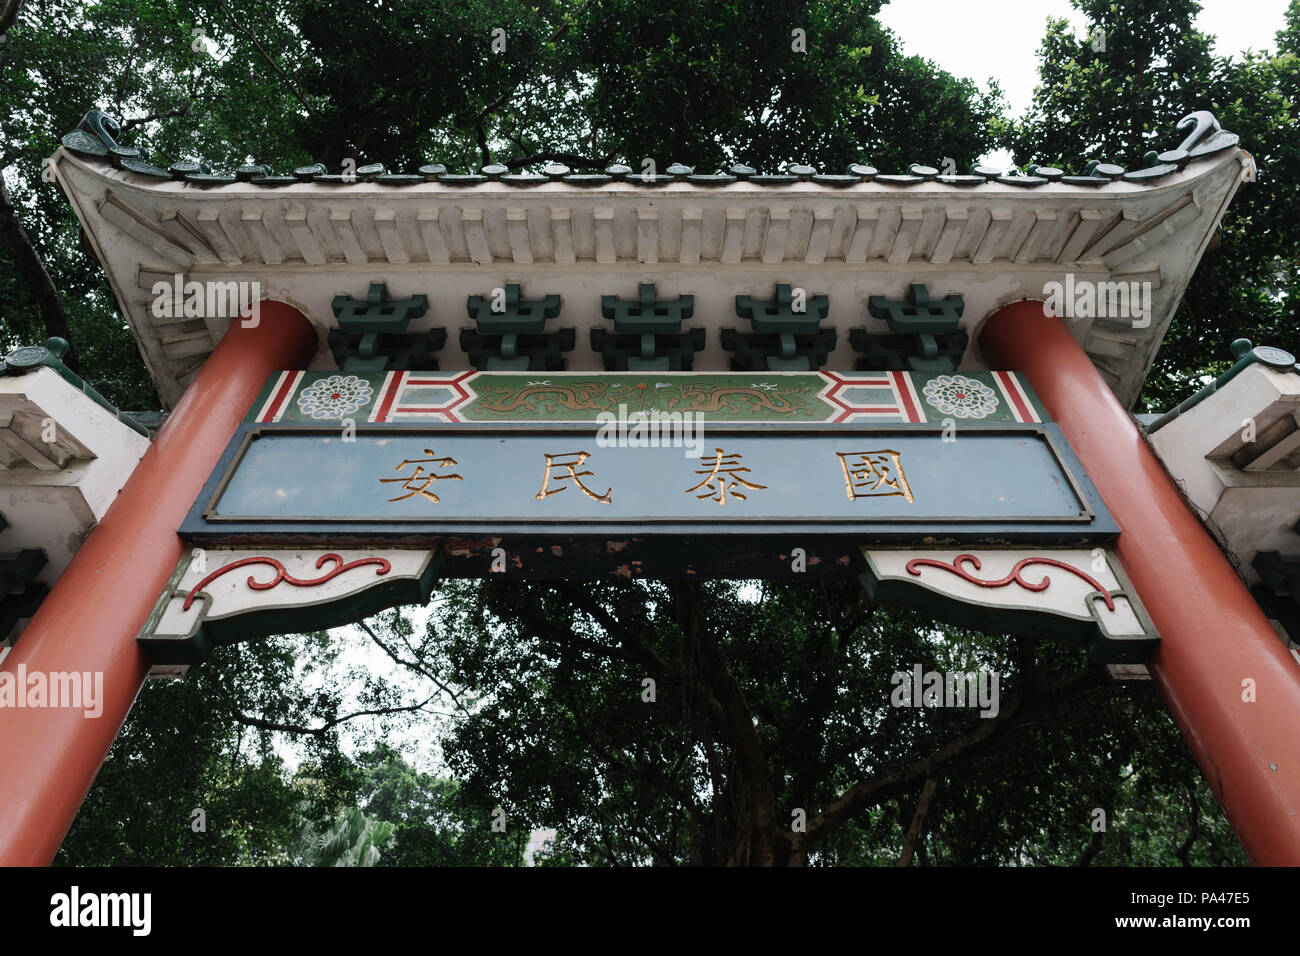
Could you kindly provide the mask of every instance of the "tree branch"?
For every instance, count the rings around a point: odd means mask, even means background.
[[[483,108],[475,118],[476,125],[480,124],[485,119],[508,101],[515,92],[526,74],[526,72],[495,100]],[[541,45],[538,49],[543,49],[547,46],[559,40],[569,29],[576,15],[582,12],[592,0],[584,0],[572,13],[572,17],[565,20]]]
[[[562,152],[540,151],[527,156],[513,158],[502,163],[509,169],[515,170],[542,162],[559,162],[571,167],[593,167],[602,168],[611,161],[612,156],[592,157]]]
[[[897,866],[906,867],[911,865],[913,855],[927,814],[939,782],[937,776],[928,776],[924,782],[917,806],[906,834],[902,851]]]
[[[551,589],[570,603],[573,607],[589,616],[611,637],[619,641],[629,653],[634,661],[662,675],[673,673],[673,667],[650,647],[634,637],[628,628],[612,615],[606,606],[593,600],[590,593],[577,588],[569,581],[550,582]],[[593,641],[587,643],[594,647],[601,647]]]
[[[237,722],[261,729],[303,735],[322,736],[338,725],[361,717],[418,711],[434,699],[435,694],[416,704],[362,710],[329,720],[319,727],[313,728],[281,723],[247,715],[232,707],[232,716]]]
[[[777,728],[777,747],[789,740],[813,717],[823,717],[834,707],[837,683],[845,657],[847,644],[858,629],[868,624],[874,615],[874,608],[864,617],[857,617],[846,630],[842,628],[832,608],[825,582],[821,582],[820,587],[826,611],[826,619],[834,633],[834,639],[830,663],[827,667],[815,672],[811,690],[804,700],[798,702],[780,718],[771,721]]]
[[[574,609],[588,615],[612,638],[620,642],[627,654],[614,656],[640,665],[661,676],[675,676],[682,679],[694,702],[704,711],[707,718],[718,728],[726,727],[722,705],[708,688],[686,680],[682,669],[665,660],[648,645],[636,638],[630,629],[612,615],[606,606],[593,600],[591,594],[577,588],[569,581],[550,582],[550,589],[567,600]],[[605,646],[572,633],[567,639],[590,649],[608,651]]]
[[[1072,868],[1077,867],[1087,867],[1099,853],[1104,836],[1104,831],[1099,830],[1095,830],[1092,835],[1087,845],[1075,860],[1070,864]]]
[[[1200,806],[1194,788],[1189,788],[1191,827],[1187,837],[1174,853],[1184,868],[1192,865],[1189,856],[1191,849],[1201,834],[1200,821]]]
[[[187,114],[193,103],[187,103],[181,106],[170,110],[149,114],[145,116],[129,120],[123,121],[120,128],[123,133],[142,125],[161,119],[178,117]]]
[[[22,5],[22,0],[0,0],[0,36],[3,36],[15,22],[20,8]]]
[[[986,750],[1024,722],[1036,711],[1062,699],[1081,692],[1100,683],[1103,677],[1095,669],[1087,668],[1048,686],[1027,698],[1020,696],[993,719],[980,719],[980,726],[968,733],[949,741],[931,754],[890,775],[873,777],[855,784],[808,822],[804,843],[810,847],[863,809],[908,791],[928,777],[957,765]]]
[[[222,0],[222,5],[226,10],[237,29],[244,33],[262,56],[280,76],[290,91],[306,110],[309,116],[315,114],[305,97],[276,60],[272,58],[253,33],[239,23],[229,5]]]
[[[443,683],[439,678],[418,663],[404,660],[377,636],[364,620],[357,624],[384,653],[398,665],[406,667],[425,677],[436,685],[440,690],[451,698],[458,709],[464,713],[468,713],[457,694]]]

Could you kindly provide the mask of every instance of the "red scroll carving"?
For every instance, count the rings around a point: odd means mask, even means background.
[[[199,582],[187,595],[182,610],[190,608],[197,594],[213,581],[231,571],[244,566],[260,564],[268,565],[276,569],[276,576],[268,582],[256,582],[251,574],[247,580],[248,587],[257,590],[270,590],[283,581],[295,587],[315,587],[328,581],[340,574],[357,567],[368,565],[377,565],[376,576],[386,575],[391,569],[391,563],[384,558],[371,557],[344,563],[340,555],[333,553],[320,555],[316,562],[317,569],[323,568],[327,561],[336,565],[320,577],[312,579],[299,579],[290,574],[281,562],[274,558],[266,556],[249,557],[230,563],[211,573]]]
[[[1000,588],[1014,583],[1029,591],[1040,592],[1048,588],[1051,580],[1046,574],[1040,582],[1031,583],[1021,577],[1022,569],[1036,564],[1053,566],[1072,573],[1098,591],[1111,611],[1115,611],[1115,604],[1107,589],[1092,577],[1077,568],[1055,559],[1044,557],[1032,557],[1019,560],[1006,577],[995,580],[978,579],[961,566],[968,562],[976,571],[981,570],[981,560],[975,555],[965,553],[956,556],[950,566],[936,559],[918,558],[910,560],[905,567],[910,575],[919,576],[921,566],[934,567],[954,574],[971,583],[984,588]]]

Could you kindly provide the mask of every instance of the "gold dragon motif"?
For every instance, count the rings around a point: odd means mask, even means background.
[[[606,394],[613,383],[591,381],[575,383],[571,386],[546,383],[530,385],[518,390],[504,386],[484,385],[479,386],[481,402],[476,409],[484,413],[504,415],[525,408],[532,415],[545,414],[560,409],[573,411],[586,410],[602,410],[609,407],[610,399]],[[498,392],[498,397],[489,400],[485,392]]]
[[[766,389],[754,386],[717,386],[710,384],[682,384],[679,389],[681,397],[668,403],[670,407],[682,407],[685,402],[685,410],[696,412],[717,412],[725,410],[731,415],[740,415],[746,412],[756,412],[767,411],[775,414],[808,416],[813,413],[808,406],[792,403],[776,389]]]

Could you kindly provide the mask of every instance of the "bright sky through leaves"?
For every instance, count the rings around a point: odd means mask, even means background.
[[[995,13],[972,6],[965,0],[895,0],[881,9],[877,19],[900,37],[904,53],[926,57],[950,73],[984,83],[991,77],[1000,84],[1014,116],[1023,115],[1029,106],[1038,80],[1038,52],[1048,18],[1066,18],[1081,38],[1087,31],[1083,15],[1066,0],[1008,0],[997,5]],[[1283,28],[1287,0],[1201,0],[1202,10],[1196,22],[1200,30],[1215,37],[1214,52],[1221,56],[1235,56],[1246,50],[1274,49],[1276,32]],[[1010,151],[1000,150],[990,153],[982,160],[993,165],[1010,166]],[[954,25],[974,20],[970,29],[936,28],[936,24]]]

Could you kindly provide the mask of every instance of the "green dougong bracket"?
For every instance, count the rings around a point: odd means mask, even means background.
[[[611,334],[602,329],[593,329],[590,336],[593,349],[601,353],[606,371],[688,371],[692,369],[694,353],[704,348],[705,333],[701,327],[682,332],[681,323],[693,316],[693,295],[684,295],[672,300],[657,300],[654,283],[642,283],[636,300],[622,300],[611,294],[601,297],[602,316],[614,322],[615,332]]]
[[[909,284],[906,300],[891,300],[879,295],[869,296],[868,309],[871,316],[886,321],[892,332],[899,334],[927,334],[953,331],[957,329],[964,310],[964,301],[961,295],[950,294],[937,301],[931,301],[925,286],[918,283]]]
[[[1251,593],[1260,604],[1267,616],[1280,623],[1290,641],[1294,642],[1300,639],[1300,558],[1286,557],[1275,551],[1259,551],[1251,565],[1261,578],[1261,583],[1251,586]],[[1291,529],[1300,535],[1300,520]]]
[[[1260,551],[1256,556],[1252,564],[1266,586],[1278,595],[1295,599],[1300,598],[1300,559],[1282,557],[1277,551]]]
[[[561,370],[565,365],[560,353],[573,349],[574,335],[573,329],[564,329],[554,333],[544,333],[546,321],[559,315],[562,298],[557,294],[549,294],[538,300],[523,300],[519,284],[507,284],[504,289],[504,301],[499,311],[492,309],[500,297],[469,296],[467,300],[467,314],[476,324],[476,329],[463,329],[460,338],[461,347],[470,357],[471,363],[478,369],[509,371],[538,370]]]
[[[925,285],[914,283],[909,285],[905,300],[891,300],[879,295],[869,296],[868,311],[871,316],[886,321],[891,335],[869,335],[864,328],[851,330],[850,340],[854,349],[866,356],[858,362],[858,370],[906,370],[922,372],[950,372],[956,369],[968,343],[968,334],[958,328],[964,309],[964,301],[961,295],[950,294],[939,300],[931,300]]]
[[[365,300],[358,300],[349,296],[337,295],[332,302],[332,309],[339,322],[339,327],[345,330],[370,334],[404,332],[411,319],[423,316],[427,310],[427,299],[425,295],[418,294],[405,299],[389,299],[386,283],[371,283]]]
[[[48,562],[43,551],[29,549],[0,557],[0,641],[4,640],[21,618],[31,616],[48,593],[49,587],[35,579]],[[4,528],[4,521],[0,517],[0,529]]]
[[[428,299],[422,293],[403,299],[389,299],[386,283],[371,283],[366,298],[362,300],[343,295],[334,296],[332,310],[338,322],[338,329],[329,331],[328,344],[341,371],[368,372],[437,368],[436,360],[430,364],[429,354],[442,348],[446,339],[445,329],[434,329],[421,333],[407,333],[410,320],[426,315]]]
[[[787,283],[777,283],[774,300],[757,300],[745,295],[737,295],[735,301],[737,316],[751,320],[753,334],[742,334],[730,329],[722,329],[722,346],[735,354],[730,365],[735,370],[810,371],[820,368],[835,345],[836,334],[834,329],[821,329],[821,322],[828,316],[829,300],[826,294],[807,297],[804,310],[795,311],[792,286]]]

